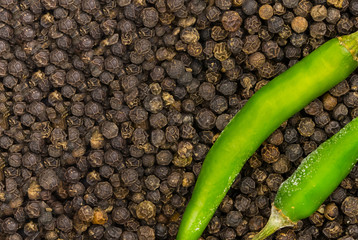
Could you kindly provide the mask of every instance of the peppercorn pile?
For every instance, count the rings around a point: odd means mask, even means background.
[[[358,27],[358,0],[285,0],[281,1],[263,0],[119,0],[115,1],[93,0],[0,0],[0,159],[2,168],[0,190],[0,239],[12,240],[29,239],[97,239],[120,240],[147,239],[175,239],[182,214],[189,199],[206,153],[225,126],[253,94],[273,77],[281,73],[329,39],[356,31]],[[261,230],[269,216],[271,204],[280,185],[295,169],[304,157],[358,114],[358,75],[353,75],[290,119],[272,134],[245,166],[204,233],[203,237],[209,240],[242,238],[247,240],[251,233]],[[349,240],[358,239],[358,166],[353,171],[317,212],[294,228],[281,230],[269,239],[332,239]]]

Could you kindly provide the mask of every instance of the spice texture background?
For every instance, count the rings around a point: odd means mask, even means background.
[[[209,0],[100,0],[0,0],[0,158],[1,162],[0,205],[0,239],[12,240],[29,239],[103,239],[114,240],[175,239],[182,215],[190,197],[203,160],[210,147],[232,117],[258,89],[329,39],[358,30],[358,1],[336,0]],[[305,156],[358,115],[358,75],[352,74],[349,78],[313,102],[286,122],[265,141],[255,155],[250,158],[203,234],[202,240],[247,239],[264,226],[270,214],[271,204],[280,185],[297,167]],[[310,218],[299,222],[295,228],[280,230],[268,239],[292,240],[329,239],[351,240],[358,239],[358,169],[357,165],[338,188]]]

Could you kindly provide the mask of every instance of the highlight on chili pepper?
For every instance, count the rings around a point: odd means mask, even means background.
[[[357,118],[348,123],[344,128],[331,138],[322,144],[313,152],[306,157],[292,176],[282,183],[278,191],[271,210],[271,215],[269,220],[265,227],[252,239],[254,240],[260,240],[264,239],[279,229],[284,227],[293,226],[297,221],[308,217],[315,212],[324,201],[335,189],[349,173],[358,160],[358,120]]]
[[[307,105],[313,100],[327,91],[350,75],[357,68],[358,43],[358,31],[352,34],[329,40],[285,72],[281,74],[255,93],[225,128],[207,155],[200,172],[191,198],[185,210],[177,236],[177,240],[198,239],[204,230],[241,169],[247,160],[259,147],[266,138],[286,120]]]

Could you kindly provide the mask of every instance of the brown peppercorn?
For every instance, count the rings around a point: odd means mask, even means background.
[[[128,209],[123,207],[117,207],[113,209],[112,214],[112,218],[115,223],[119,224],[123,224],[128,221],[128,220],[130,217],[130,213]]]
[[[136,209],[136,214],[139,219],[142,219],[147,220],[151,218],[155,217],[156,213],[156,207],[152,202],[148,201],[142,201],[144,202],[139,203]]]
[[[341,103],[337,105],[333,110],[333,118],[339,121],[343,120],[348,114],[348,108],[343,104]]]
[[[278,33],[282,31],[284,27],[284,22],[282,18],[275,16],[271,17],[268,21],[268,30],[273,33]]]
[[[23,228],[24,233],[29,236],[33,235],[37,232],[39,231],[38,226],[38,224],[33,222],[34,221],[29,221],[31,222],[26,223],[24,227]],[[61,230],[63,229],[61,225],[60,227],[57,227]],[[71,227],[72,229],[72,226]]]
[[[245,177],[242,181],[240,185],[240,191],[245,194],[249,194],[251,192],[255,190],[256,183],[255,182],[251,177]]]
[[[340,122],[334,121],[330,121],[325,127],[325,132],[331,135],[333,135],[337,133],[341,128],[340,124],[338,123]]]
[[[188,28],[184,28],[180,33],[180,38],[183,42],[188,44],[191,43],[199,41],[200,37],[199,33],[196,28],[190,27],[186,27]]]
[[[19,225],[17,221],[11,217],[9,217],[5,219],[4,220],[1,226],[2,226],[3,231],[7,234],[14,234],[18,229]],[[19,235],[18,239],[19,239],[23,238]],[[16,239],[16,237],[13,238]],[[13,236],[15,235],[11,235]]]
[[[159,18],[158,12],[155,8],[151,7],[147,7],[149,8],[144,8],[141,13],[141,16],[143,23],[144,26],[149,28],[153,28],[157,25]]]
[[[348,80],[345,80],[341,82],[329,91],[331,95],[332,94],[335,97],[339,97],[344,95],[349,92],[349,85],[347,81]]]
[[[349,34],[351,32],[354,25],[352,21],[348,18],[347,17],[343,17],[338,21],[337,26],[337,30],[340,35],[347,34]]]
[[[311,9],[313,5],[310,1],[305,0],[301,0],[300,2],[299,0],[298,6],[294,9],[294,13],[299,16],[304,17],[305,17],[309,14]]]
[[[219,26],[214,26],[211,30],[211,38],[215,41],[219,41],[223,40],[228,36],[228,32],[221,27]]]
[[[263,53],[259,52],[254,52],[256,53],[251,54],[248,59],[249,64],[253,66],[254,68],[258,69],[265,63],[266,59]]]
[[[276,73],[275,68],[272,63],[268,62],[266,62],[258,69],[259,75],[263,78],[272,78]],[[259,84],[257,84],[255,88],[255,91],[259,90],[258,89],[257,87],[261,85]]]
[[[308,105],[304,108],[304,110],[305,112],[310,115],[315,116],[323,112],[323,103],[318,99],[317,99],[313,101]]]
[[[338,238],[343,232],[342,226],[338,222],[334,221],[330,222],[327,222],[324,227],[322,231],[323,234],[328,238]]]
[[[60,215],[57,219],[56,224],[58,229],[66,233],[70,232],[72,230],[73,226],[72,220],[65,215]]]
[[[263,228],[263,227],[265,223],[265,221],[263,217],[261,216],[256,216],[252,217],[249,221],[249,227],[250,231],[257,231]]]
[[[316,5],[313,7],[312,8],[310,13],[313,20],[319,22],[319,21],[323,21],[327,16],[327,8],[323,5]]]
[[[273,173],[271,174],[267,177],[266,182],[267,186],[271,189],[271,191],[277,192],[277,191],[279,188],[284,179],[283,178],[280,174]]]
[[[249,55],[255,52],[260,48],[261,42],[258,36],[259,35],[250,35],[245,37],[243,49],[242,48],[243,52],[244,52]]]
[[[37,202],[29,202],[25,207],[25,211],[29,218],[38,218],[40,216],[41,212],[41,208],[39,203]]]
[[[171,187],[177,187],[181,184],[182,180],[182,174],[178,172],[172,172],[168,177],[168,185]]]
[[[341,206],[341,208],[344,214],[350,217],[353,217],[357,215],[358,213],[358,199],[357,197],[353,197],[349,196],[350,197],[345,198]]]
[[[277,58],[281,55],[279,54],[283,54],[283,52],[282,50],[276,42],[272,41],[267,41],[269,42],[264,42],[262,45],[262,51],[266,56],[268,59],[272,59]]]
[[[39,184],[37,182],[33,181],[34,182],[31,182],[30,186],[27,191],[27,196],[28,194],[29,199],[34,200],[39,199],[40,197],[41,188]]]
[[[195,118],[200,128],[204,130],[209,130],[213,128],[215,126],[216,118],[215,114],[210,111],[211,110],[205,109],[201,109],[197,114]]]
[[[338,9],[330,7],[331,8],[328,8],[327,12],[327,16],[325,20],[329,23],[331,24],[335,24],[340,20],[341,16],[340,11]]]
[[[268,4],[266,4],[262,5],[259,9],[259,15],[261,19],[266,20],[270,19],[273,16],[274,12],[272,6]]]
[[[138,174],[136,170],[131,168],[127,168],[129,169],[124,169],[121,175],[121,178],[124,184],[128,186],[129,186],[136,182],[138,178]]]
[[[297,134],[296,130],[292,129],[288,129],[290,128],[286,129],[285,138],[286,141],[290,143],[292,143],[296,141],[296,137],[295,135]],[[293,131],[290,131],[291,130]]]
[[[242,23],[242,19],[238,13],[239,12],[233,11],[225,11],[222,16],[221,21],[223,26],[226,31],[233,32],[237,31],[240,27]]]
[[[256,15],[253,15],[246,18],[244,23],[244,27],[248,32],[250,34],[255,34],[259,32],[262,24],[260,20]]]
[[[331,94],[327,93],[323,96],[323,105],[325,109],[329,111],[334,109],[337,104],[337,98],[333,97]]]
[[[314,132],[315,128],[315,124],[312,120],[311,118],[302,118],[299,124],[298,128],[297,128],[300,134],[305,137],[310,137]]]
[[[317,211],[313,213],[309,218],[310,221],[317,227],[319,227],[323,225],[324,221],[324,216],[318,212]]]
[[[101,127],[101,131],[104,137],[108,138],[106,139],[111,139],[115,138],[118,134],[118,127],[115,123],[107,121],[106,121],[102,123]]]
[[[158,164],[161,165],[169,165],[170,163],[173,159],[173,154],[168,150],[161,150],[158,154],[157,152],[156,159]]]
[[[292,29],[296,32],[298,33],[302,33],[305,32],[308,26],[308,22],[307,21],[304,17],[299,16],[297,17],[296,17],[292,20],[291,25]]]
[[[108,219],[108,216],[106,212],[100,208],[94,208],[93,213],[93,218],[92,223],[95,224],[103,225],[107,223]]]
[[[315,38],[319,39],[323,38],[326,33],[327,29],[326,24],[322,22],[316,22],[312,24],[311,23],[309,30],[310,28],[310,36],[314,37]]]
[[[190,56],[194,57],[198,57],[202,54],[203,50],[202,46],[199,42],[196,42],[188,44],[187,51],[188,52]]]
[[[331,194],[330,199],[331,201],[337,203],[342,203],[345,199],[347,195],[347,191],[340,187],[339,187]],[[341,208],[344,214],[345,211],[345,209],[344,211],[341,205]],[[347,206],[348,207],[352,207],[349,203]],[[354,200],[354,201],[357,199],[348,199],[350,200]]]
[[[225,42],[221,42],[214,45],[213,53],[216,59],[220,60],[218,61],[223,61],[229,58],[231,54],[231,53],[228,48],[226,43]]]
[[[339,214],[339,210],[336,204],[334,203],[330,203],[327,205],[326,206],[324,210],[324,215],[327,219],[331,221],[335,220],[338,216]]]
[[[261,170],[258,168],[256,168],[252,174],[252,178],[258,182],[258,183],[262,183],[266,180],[267,176],[267,173],[265,171]]]
[[[192,157],[191,156],[187,157],[183,156],[175,155],[173,160],[172,162],[175,166],[180,167],[185,167],[191,164],[192,160]]]
[[[185,187],[190,187],[194,185],[195,181],[195,177],[193,173],[189,172],[185,172],[183,175],[182,186]]]
[[[214,234],[219,232],[221,227],[221,223],[219,218],[216,216],[214,216],[210,221],[208,225],[208,231],[210,234]]]
[[[286,13],[286,9],[281,2],[277,2],[273,5],[274,15],[281,16],[285,14]]]
[[[262,161],[259,158],[257,154],[254,154],[253,156],[249,158],[249,161],[250,167],[255,168],[257,168],[261,166],[262,165]]]
[[[282,144],[284,139],[282,132],[280,130],[276,130],[276,131],[272,133],[268,139],[268,142],[273,145],[278,146]]]
[[[90,139],[90,143],[92,148],[95,149],[99,149],[103,147],[105,143],[103,136],[97,128],[95,131],[94,130]]]
[[[81,221],[88,222],[92,222],[94,216],[94,212],[92,208],[90,206],[86,205],[80,208],[78,212],[78,216]]]
[[[266,144],[261,150],[261,154],[264,161],[268,163],[272,163],[276,162],[279,158],[280,154],[279,149],[275,146],[270,144]]]
[[[112,196],[113,192],[113,189],[109,182],[100,182],[96,184],[94,191],[95,195],[100,199],[104,200],[108,199]]]
[[[274,171],[280,174],[282,174],[288,172],[290,169],[290,162],[286,156],[285,155],[281,155],[278,161],[275,162],[272,166]]]
[[[59,185],[60,181],[56,173],[56,172],[51,169],[45,169],[40,176],[39,181],[40,186],[47,190],[55,190]]]

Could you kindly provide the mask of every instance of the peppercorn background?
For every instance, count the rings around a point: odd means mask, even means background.
[[[329,39],[356,31],[358,27],[358,1],[339,0],[258,0],[119,0],[115,1],[97,0],[0,0],[0,159],[1,163],[0,206],[0,238],[8,240],[33,239],[108,239],[112,240],[175,239],[181,216],[190,197],[203,160],[210,147],[232,117],[258,89]],[[272,134],[245,166],[204,233],[202,239],[247,239],[264,226],[270,214],[271,203],[279,186],[295,169],[304,157],[358,115],[358,75],[354,74],[285,122]],[[332,239],[349,240],[358,239],[358,166],[351,173],[314,215],[302,221],[294,229],[282,229],[269,239]]]

